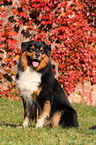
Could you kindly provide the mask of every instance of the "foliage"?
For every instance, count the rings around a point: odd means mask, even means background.
[[[96,3],[95,5],[96,1],[94,0],[90,1],[92,0],[81,0],[82,4],[84,2],[85,5],[86,3],[85,7],[83,4],[84,8],[83,10],[84,18],[87,18],[88,20],[88,22],[90,25],[91,26],[95,28],[96,28]]]
[[[62,144],[67,145],[71,144],[78,145],[84,145],[88,144],[95,145],[96,143],[96,130],[89,130],[88,128],[96,124],[96,107],[91,106],[87,106],[83,104],[73,104],[73,105],[77,111],[78,112],[79,128],[68,128],[64,129],[60,127],[61,128],[45,128],[45,127],[41,129],[41,128],[36,129],[35,127],[35,123],[33,121],[28,128],[24,128],[22,127],[23,117],[23,105],[21,101],[15,100],[4,99],[0,98],[0,114],[0,143],[3,145],[11,144],[18,145],[24,144],[25,145],[49,145],[60,145]]]
[[[67,94],[69,94],[75,90],[77,83],[81,81],[83,84],[85,79],[89,80],[92,84],[96,83],[96,54],[94,34],[94,28],[91,27],[90,22],[87,16],[87,7],[91,5],[92,8],[90,13],[93,17],[95,13],[94,6],[94,2],[92,3],[88,0],[88,5],[87,4],[86,0],[81,3],[80,0],[75,1],[73,0],[68,1],[66,0],[29,0],[20,0],[22,1],[14,0],[16,1],[7,0],[7,6],[8,4],[12,5],[12,16],[9,17],[7,23],[4,23],[4,19],[7,15],[6,3],[1,0],[0,16],[3,20],[0,20],[0,29],[1,27],[0,36],[0,40],[1,40],[0,44],[1,50],[0,49],[1,55],[1,70],[2,70],[1,74],[3,80],[7,82],[7,90],[1,87],[2,95],[6,95],[10,97],[14,96],[14,87],[16,87],[15,78],[15,72],[13,68],[17,63],[20,53],[20,45],[18,49],[17,47],[18,37],[16,37],[22,27],[21,36],[22,36],[29,40],[32,39],[39,41],[44,41],[48,44],[52,44],[52,49],[51,58],[57,62],[59,66],[59,71],[60,75],[58,79]],[[15,94],[15,96],[18,95],[18,90]]]

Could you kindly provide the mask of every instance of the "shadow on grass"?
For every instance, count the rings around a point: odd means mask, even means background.
[[[92,130],[90,129],[96,129],[96,125],[93,126],[88,129]]]
[[[16,127],[22,127],[22,125],[21,124],[11,123],[0,123],[0,126],[4,126],[9,127],[7,126]]]
[[[23,127],[22,124],[10,123],[0,123],[0,126],[4,126],[9,127],[7,126],[14,127],[21,127],[22,128]],[[29,125],[29,127],[35,128],[35,125]]]

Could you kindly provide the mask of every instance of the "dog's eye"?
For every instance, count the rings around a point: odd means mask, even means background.
[[[33,52],[35,50],[32,48],[30,48],[30,52]]]
[[[42,48],[41,53],[44,54],[44,50]]]
[[[30,52],[34,52],[35,48],[33,45],[31,48],[30,46]]]

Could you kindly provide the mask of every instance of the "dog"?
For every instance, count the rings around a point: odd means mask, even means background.
[[[56,127],[62,126],[60,127],[77,127],[79,126],[77,116],[77,114],[75,110],[71,105],[68,100],[62,88],[59,83],[55,78],[53,73],[51,61],[50,60],[51,46],[46,44],[45,42],[38,42],[33,40],[28,42],[23,42],[21,45],[21,51],[22,53],[20,57],[18,67],[18,71],[16,77],[18,87],[20,91],[20,95],[21,95],[24,107],[24,119],[23,126],[26,127],[28,126],[30,119],[34,119],[37,121],[36,126],[37,127],[41,127],[45,126]],[[39,118],[37,118],[37,111],[38,109],[38,114]]]

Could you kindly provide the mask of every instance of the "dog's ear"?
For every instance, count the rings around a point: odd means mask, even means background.
[[[49,57],[51,53],[51,45],[47,45],[47,51]]]
[[[50,56],[51,52],[51,45],[48,45],[44,42],[46,41],[41,42],[46,46],[47,55]]]
[[[32,40],[28,42],[22,42],[21,47],[21,52],[22,52],[26,51],[28,47],[30,44],[31,43],[35,41],[33,40]]]
[[[23,52],[27,49],[28,45],[29,42],[22,42],[21,47],[21,52]]]

